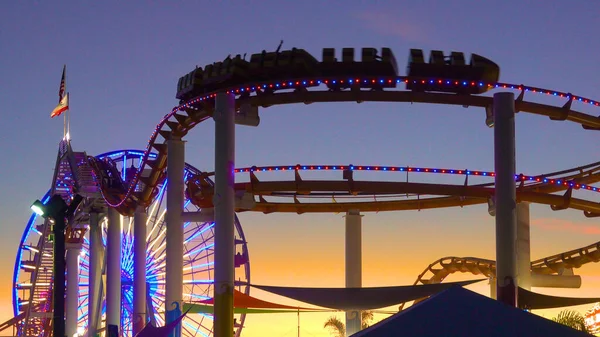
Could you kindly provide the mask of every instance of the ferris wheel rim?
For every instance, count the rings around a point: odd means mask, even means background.
[[[19,300],[19,282],[23,272],[27,272],[22,269],[23,254],[26,250],[27,242],[33,231],[33,227],[38,219],[37,214],[32,214],[28,220],[20,240],[14,267],[13,278],[13,311],[16,317],[23,306]],[[236,233],[241,241],[240,249],[248,258],[245,263],[240,266],[244,269],[243,273],[247,283],[250,284],[250,273],[249,252],[245,234],[236,213],[235,218],[235,225]],[[111,151],[100,154],[94,157],[101,159],[108,157],[119,157],[128,155],[141,156],[144,152],[140,150],[130,149],[119,150]],[[198,173],[202,172],[192,165],[185,163],[185,170],[186,174]],[[239,316],[240,321],[238,331],[235,336],[240,335],[246,316],[247,315],[243,314]],[[83,305],[79,301],[83,295],[80,294],[78,300],[78,310]],[[44,195],[43,200],[49,198],[51,189]],[[244,293],[248,294],[250,290],[250,286],[245,286]],[[33,280],[34,276],[33,271],[28,280]],[[203,324],[196,323],[200,326],[207,328]],[[33,286],[29,291],[30,293],[34,291]],[[32,239],[31,243],[33,244],[35,240]],[[83,296],[89,296],[88,293]],[[80,320],[78,318],[78,326]],[[157,202],[154,199],[153,203]],[[211,278],[215,277],[212,274]],[[157,155],[153,153],[150,155]]]

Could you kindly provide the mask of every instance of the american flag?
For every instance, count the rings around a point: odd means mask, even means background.
[[[65,80],[66,69],[66,65],[64,65],[62,75],[59,91],[59,103],[60,103],[65,93],[65,89],[66,85]]]
[[[62,76],[59,91],[59,102],[58,104],[51,113],[50,117],[53,118],[61,115],[65,111],[69,110],[69,96],[66,92],[66,65],[64,65],[63,68]]]

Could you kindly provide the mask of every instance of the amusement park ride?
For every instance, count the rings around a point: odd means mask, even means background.
[[[120,150],[93,156],[72,150],[69,139],[61,141],[52,186],[41,202],[59,194],[67,203],[77,194],[84,199],[67,224],[67,317],[66,330],[69,337],[75,334],[91,336],[101,333],[110,325],[116,325],[123,336],[134,336],[148,322],[162,326],[181,313],[171,306],[214,298],[215,325],[211,314],[191,314],[184,317],[179,334],[186,336],[223,336],[233,331],[240,337],[246,314],[238,314],[233,326],[232,295],[232,287],[248,295],[250,290],[250,266],[248,249],[242,228],[233,212],[294,213],[346,212],[346,287],[361,287],[360,266],[360,212],[411,210],[489,204],[490,214],[505,215],[506,200],[520,203],[505,240],[518,239],[523,242],[502,257],[505,269],[508,259],[509,277],[515,277],[513,268],[526,269],[528,284],[518,286],[579,287],[581,281],[572,269],[600,260],[600,242],[583,248],[530,262],[528,203],[548,205],[554,210],[577,209],[587,217],[600,217],[600,204],[572,194],[599,193],[600,162],[550,174],[514,175],[514,149],[507,165],[496,166],[496,172],[446,168],[320,164],[235,168],[233,164],[234,119],[237,124],[259,126],[259,109],[283,104],[329,102],[416,102],[478,107],[486,110],[486,123],[503,137],[511,138],[510,123],[498,116],[493,104],[509,103],[515,110],[579,124],[586,130],[600,130],[600,118],[573,109],[573,103],[599,106],[600,102],[563,92],[499,82],[499,66],[493,62],[474,53],[467,64],[463,53],[452,52],[447,58],[441,51],[432,51],[427,63],[422,50],[411,49],[407,76],[399,76],[395,58],[390,48],[362,48],[361,60],[355,60],[354,49],[344,48],[338,61],[335,49],[324,48],[321,62],[303,49],[256,53],[247,61],[239,55],[196,69],[179,79],[176,96],[181,102],[157,124],[145,150]],[[52,223],[32,215],[26,226],[15,262],[13,300],[15,317],[0,328],[16,327],[19,336],[51,336],[54,279],[52,260],[55,238],[52,234]],[[184,162],[183,138],[192,128],[212,117],[216,120],[216,145],[215,172],[204,172]],[[495,291],[496,261],[473,258],[447,257],[430,264],[414,284],[441,283],[450,273],[465,272],[490,278]],[[461,184],[420,183],[414,178],[434,174],[461,177]],[[526,93],[552,95],[565,100],[560,107],[525,100]],[[305,178],[313,171],[339,171],[341,179],[329,180]],[[355,179],[363,174],[406,176],[405,181]],[[289,180],[264,180],[269,172],[290,172]],[[484,94],[496,89],[518,91],[516,100],[513,94],[495,97]],[[500,175],[510,180],[502,185],[506,197],[498,199]],[[249,175],[248,182],[235,182],[234,175]],[[349,329],[357,320],[348,319]],[[220,228],[219,223],[235,224]]]

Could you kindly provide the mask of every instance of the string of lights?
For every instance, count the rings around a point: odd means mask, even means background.
[[[444,85],[458,87],[477,86],[486,87],[490,89],[501,88],[521,91],[521,94],[517,100],[523,100],[524,93],[528,92],[564,98],[568,99],[563,107],[569,111],[571,102],[575,101],[594,106],[600,106],[599,101],[576,95],[570,93],[517,84],[503,83],[494,83],[440,79],[429,79],[413,78],[406,76],[397,76],[382,78],[336,78],[302,79],[272,82],[264,82],[232,88],[226,88],[219,90],[241,96],[247,96],[251,93],[259,94],[267,90],[298,89],[333,84],[352,84],[359,88],[364,85],[373,86],[386,84],[415,83]],[[197,104],[213,100],[216,96],[216,91],[189,100],[175,107],[158,123],[149,140],[145,151],[140,169],[134,176],[124,193],[116,197],[120,201],[116,202],[102,191],[103,197],[111,207],[118,208],[131,198],[140,179],[140,174],[148,163],[149,155],[156,143],[157,138],[164,126],[174,122],[169,121],[177,112],[195,108]],[[529,176],[520,179],[532,180],[540,179],[540,182],[547,182],[577,188],[582,188],[594,191],[599,191],[595,186],[582,185],[568,181],[551,180],[545,181],[541,177]],[[194,125],[207,119],[211,116],[207,111]],[[597,118],[588,115],[584,115],[591,118]],[[583,126],[585,121],[579,121]]]
[[[401,166],[383,166],[333,165],[298,165],[289,166],[263,166],[259,167],[255,166],[234,169],[234,173],[253,172],[291,171],[342,171],[346,170],[357,171],[372,171],[395,172],[435,173],[440,174],[448,174],[470,176],[483,176],[494,177],[496,173],[489,171],[480,171],[464,169],[434,168]],[[541,176],[535,176],[520,174],[514,176],[516,182],[523,181],[532,181],[542,183],[559,185],[569,187],[576,189],[583,189],[596,192],[600,192],[600,188],[585,184],[580,184],[573,180],[557,179],[551,179]]]

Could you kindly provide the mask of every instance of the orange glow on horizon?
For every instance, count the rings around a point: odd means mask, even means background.
[[[444,210],[447,220],[442,226],[438,212],[403,212],[368,214],[363,218],[363,286],[409,285],[414,283],[417,277],[430,263],[444,256],[470,256],[494,259],[494,218],[479,215],[485,211],[482,205],[477,212],[471,212],[477,207],[471,207],[467,211],[459,209]],[[344,221],[341,214],[301,215],[280,215],[268,216],[253,214],[241,214],[240,219],[245,231],[250,251],[252,282],[256,284],[319,287],[344,287]],[[586,228],[587,223],[572,222],[555,219],[549,221],[532,219],[532,260],[590,244],[593,240],[586,230],[571,230],[575,228]],[[256,314],[247,316],[243,337],[284,336],[296,336],[298,319],[296,314]],[[582,289],[533,289],[541,293],[577,297],[595,296],[600,290],[600,264],[588,264],[575,271],[584,279]],[[325,313],[300,313],[300,335],[331,337],[330,332],[322,327],[324,322],[333,315],[344,321],[344,314],[340,312]],[[11,292],[12,262],[5,260],[0,268],[11,272],[0,280],[0,318],[4,321],[12,316]],[[252,288],[251,295],[260,299],[288,305],[307,305]],[[466,288],[489,296],[489,284],[484,281]],[[454,281],[481,278],[470,274],[452,274],[446,281]],[[554,317],[560,309],[534,311],[534,313],[549,318]],[[573,308],[584,313],[593,305],[582,305]],[[386,318],[390,314],[375,314],[375,322]],[[457,232],[454,225],[460,223],[463,230]],[[396,311],[398,306],[393,306],[382,311]],[[569,233],[568,238],[563,234],[566,227]],[[545,221],[547,225],[539,225],[539,221]]]

